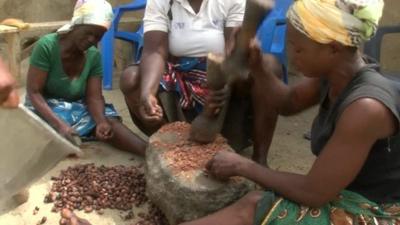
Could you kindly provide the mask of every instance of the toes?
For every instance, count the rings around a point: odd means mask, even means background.
[[[67,225],[81,225],[80,222],[76,216],[72,217],[70,220],[70,224]]]
[[[62,208],[61,214],[62,218],[69,219],[70,219],[74,216],[72,212],[73,211],[71,211],[68,209],[64,208],[63,210]]]

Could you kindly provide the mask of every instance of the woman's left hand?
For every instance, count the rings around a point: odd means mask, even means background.
[[[230,86],[226,85],[221,89],[217,90],[210,90],[206,99],[206,105],[205,109],[209,111],[208,113],[212,115],[214,115],[218,114],[222,107],[226,104],[229,99],[230,91],[229,92],[229,87]]]
[[[97,123],[96,130],[96,138],[103,141],[109,140],[113,136],[113,132],[111,124],[107,121],[105,121],[98,124]]]
[[[219,152],[207,163],[206,168],[210,174],[217,178],[217,179],[226,180],[229,178],[233,176],[237,176],[241,174],[241,170],[246,164],[252,161],[235,153],[226,151],[222,151],[220,152]]]

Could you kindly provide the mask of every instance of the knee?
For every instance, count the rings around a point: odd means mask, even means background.
[[[255,208],[255,207],[260,199],[261,201],[262,195],[263,197],[263,192],[261,191],[252,191],[246,194],[246,195],[242,197],[240,201],[242,201],[245,206],[251,207]]]
[[[121,122],[118,118],[107,118],[108,121],[110,125],[114,128],[122,123]]]
[[[130,66],[124,70],[121,76],[120,81],[120,88],[124,95],[132,92],[138,89],[140,80],[139,77],[138,67],[136,66]]]

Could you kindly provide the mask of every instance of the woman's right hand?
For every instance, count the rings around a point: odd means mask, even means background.
[[[163,117],[163,112],[162,108],[159,104],[157,99],[154,95],[150,94],[143,98],[140,102],[139,109],[139,113],[142,119],[150,123],[158,123],[162,121]]]
[[[73,140],[73,136],[78,134],[77,133],[71,126],[70,126],[64,123],[59,124],[57,130],[59,134],[69,140]]]

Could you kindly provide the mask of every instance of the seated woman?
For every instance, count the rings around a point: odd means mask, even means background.
[[[96,46],[111,23],[113,16],[111,4],[104,0],[78,0],[76,4],[73,17],[70,23],[59,29],[57,33],[53,33],[43,36],[37,43],[31,55],[27,86],[27,98],[26,105],[32,109],[51,125],[62,135],[69,139],[76,134],[82,137],[93,135],[99,140],[106,142],[122,150],[144,155],[146,143],[122,124],[118,115],[112,105],[105,104],[101,89],[102,73],[101,56]]]
[[[232,32],[235,28],[240,26],[243,19],[245,4],[245,0],[185,0],[181,1],[153,0],[148,0],[144,18],[144,49],[139,67],[131,66],[126,69],[120,81],[120,87],[123,93],[133,121],[145,134],[150,135],[165,123],[180,120],[191,122],[203,108],[204,104],[214,108],[220,106],[225,102],[224,90],[209,92],[207,88],[206,57],[209,52],[223,54],[230,49],[229,40]],[[262,94],[263,90],[254,90],[252,81],[248,80],[235,85],[230,101],[227,115],[222,133],[227,138],[230,145],[238,151],[250,145],[249,140],[253,132],[254,150],[253,159],[262,164],[266,165],[266,158],[277,116],[267,108],[257,103],[257,95]],[[252,119],[251,111],[257,112]]]
[[[400,224],[400,177],[399,94],[391,82],[365,64],[358,49],[361,44],[373,36],[382,13],[383,0],[348,1],[334,0],[297,0],[288,11],[289,24],[287,38],[289,58],[296,68],[306,76],[305,80],[291,87],[282,84],[271,72],[269,65],[262,64],[258,46],[251,46],[250,62],[255,83],[264,87],[265,96],[272,95],[276,97],[263,103],[274,108],[282,115],[290,115],[298,113],[319,103],[320,108],[312,126],[311,149],[317,157],[310,171],[305,175],[276,171],[261,166],[234,153],[220,152],[207,165],[210,173],[219,178],[226,179],[232,176],[243,176],[256,182],[272,191],[250,193],[232,205],[218,212],[195,221],[183,223],[185,225],[207,225],[211,224],[226,225],[292,224],[345,225],[356,224],[391,225]]]

